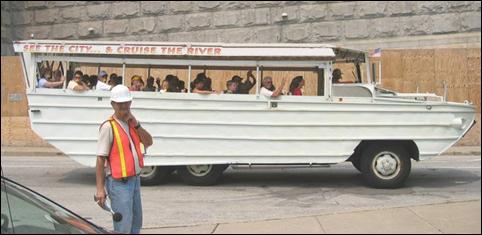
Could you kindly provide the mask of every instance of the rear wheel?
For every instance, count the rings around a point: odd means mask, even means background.
[[[169,175],[173,172],[174,168],[173,167],[165,166],[145,166],[142,170],[140,175],[141,181],[141,185],[147,186],[156,185],[160,184],[165,183]]]
[[[360,165],[363,177],[368,185],[375,188],[396,188],[401,187],[409,175],[411,168],[411,160],[407,151],[402,146],[395,144],[385,144],[374,144],[366,148],[363,152],[360,161]]]
[[[184,182],[190,185],[201,186],[207,186],[216,184],[220,179],[224,171],[227,167],[227,165],[189,165],[185,166],[181,166],[177,168],[177,172],[181,178]]]

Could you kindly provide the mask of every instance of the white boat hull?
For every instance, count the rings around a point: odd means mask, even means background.
[[[244,95],[207,95],[172,93],[166,94],[135,92],[132,107],[133,113],[142,124],[153,136],[154,144],[147,150],[146,165],[246,164],[332,164],[346,161],[353,153],[354,149],[364,140],[413,140],[417,146],[420,154],[420,159],[426,159],[440,154],[458,141],[470,128],[475,118],[473,106],[464,104],[433,102],[411,102],[396,100],[358,99],[357,103],[325,101],[323,97],[283,97],[275,102],[278,107],[271,107],[271,103],[263,97]],[[70,157],[85,166],[95,166],[99,125],[112,114],[108,92],[89,91],[83,94],[60,90],[38,89],[28,95],[32,128],[37,134]]]

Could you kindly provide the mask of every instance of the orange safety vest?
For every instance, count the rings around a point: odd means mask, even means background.
[[[135,161],[131,147],[129,137],[122,126],[112,117],[108,121],[111,125],[113,133],[113,140],[112,145],[109,156],[109,161],[111,172],[112,178],[117,179],[121,179],[136,175],[135,166]],[[139,163],[140,168],[143,168],[144,165],[142,148],[144,149],[137,132],[133,124],[129,123],[129,132],[135,147],[135,151],[137,152]]]

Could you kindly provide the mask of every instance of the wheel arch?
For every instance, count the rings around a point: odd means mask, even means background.
[[[413,140],[362,140],[357,146],[354,150],[353,154],[352,154],[348,160],[348,161],[352,161],[353,159],[358,158],[360,157],[362,152],[368,147],[372,145],[392,144],[401,145],[407,150],[409,155],[411,159],[418,161],[420,160],[419,150],[417,145],[416,144]]]

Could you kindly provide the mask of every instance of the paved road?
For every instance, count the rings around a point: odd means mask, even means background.
[[[142,188],[144,216],[144,228],[148,228],[240,222],[271,219],[288,218],[344,212],[461,201],[481,200],[481,156],[451,156],[447,155],[423,162],[413,163],[412,171],[405,188],[393,190],[370,189],[364,186],[359,173],[348,162],[329,168],[299,169],[256,169],[238,170],[228,169],[220,185],[208,187],[185,186],[175,174],[166,185]],[[91,199],[95,189],[95,172],[93,168],[85,168],[65,157],[9,157],[1,156],[1,163],[6,176],[39,192],[85,217],[90,218],[96,223],[107,228],[112,228],[109,215],[98,208]]]

